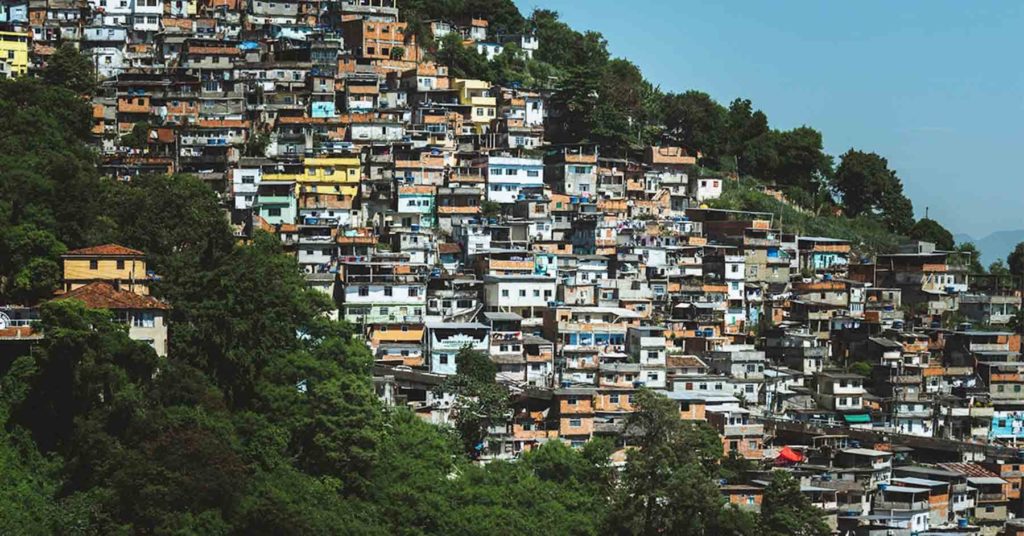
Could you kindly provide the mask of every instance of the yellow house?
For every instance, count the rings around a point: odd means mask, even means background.
[[[286,180],[296,182],[300,192],[308,193],[317,193],[339,195],[354,197],[358,194],[358,188],[361,177],[361,163],[358,156],[350,157],[334,157],[306,158],[303,163],[303,173],[263,174],[263,180]]]
[[[490,83],[479,80],[457,79],[453,82],[453,89],[458,91],[460,105],[470,106],[470,120],[477,132],[483,131],[485,125],[489,125],[492,120],[496,119],[496,98],[489,95]]]
[[[98,281],[108,282],[118,289],[141,295],[148,295],[150,278],[143,252],[114,244],[108,244],[70,251],[62,256],[64,275],[64,291],[69,292]]]
[[[29,46],[30,34],[24,33],[0,31],[0,78],[13,78],[27,74],[29,61]]]

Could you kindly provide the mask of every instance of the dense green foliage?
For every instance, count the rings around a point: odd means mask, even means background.
[[[894,250],[905,238],[890,231],[882,221],[870,215],[863,215],[852,218],[829,214],[816,215],[791,203],[785,203],[763,192],[760,183],[752,179],[746,178],[736,181],[726,181],[723,194],[720,198],[709,203],[711,207],[734,210],[744,210],[773,213],[784,232],[790,232],[808,236],[823,236],[849,240],[854,244],[856,252],[864,255]]]
[[[1014,275],[1024,277],[1024,242],[1023,242],[1016,245],[1014,249],[1009,254],[1006,262],[1010,272]]]
[[[929,218],[923,218],[916,222],[907,235],[913,239],[926,241],[935,243],[938,248],[943,250],[950,251],[955,249],[955,241],[952,234],[940,224],[936,221]]]

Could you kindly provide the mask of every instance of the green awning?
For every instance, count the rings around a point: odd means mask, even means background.
[[[844,420],[848,423],[853,424],[871,423],[871,418],[869,414],[849,414],[847,415],[843,415]]]

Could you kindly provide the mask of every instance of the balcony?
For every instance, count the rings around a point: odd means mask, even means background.
[[[662,348],[665,346],[666,342],[664,337],[640,337],[639,342],[641,348]]]
[[[723,435],[727,437],[735,437],[762,436],[764,431],[764,426],[761,424],[738,424],[734,425],[725,425],[723,429]]]
[[[496,107],[496,98],[492,97],[473,96],[468,98],[466,103],[472,106],[489,107]]]
[[[766,239],[758,238],[744,237],[743,242],[745,246],[758,247],[779,247],[781,243],[778,239]]]
[[[928,501],[889,501],[879,500],[874,502],[874,510],[886,510],[909,511],[927,511],[930,507]]]

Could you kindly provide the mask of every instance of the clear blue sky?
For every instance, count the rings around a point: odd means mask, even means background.
[[[577,29],[603,32],[613,55],[630,59],[641,67],[648,79],[667,91],[704,90],[725,105],[735,97],[748,98],[768,115],[773,127],[786,129],[806,124],[823,132],[827,152],[837,156],[851,147],[881,153],[902,179],[920,217],[928,205],[932,215],[954,232],[981,238],[993,231],[1024,229],[1024,179],[1020,159],[1024,154],[1024,73],[1019,58],[1024,49],[1024,2],[922,0],[833,2],[783,0],[714,2],[681,0],[515,0],[525,15],[538,6],[558,11],[566,22]]]

